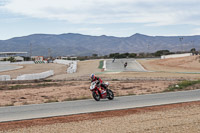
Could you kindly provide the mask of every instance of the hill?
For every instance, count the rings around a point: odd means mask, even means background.
[[[0,52],[15,51],[25,51],[30,52],[30,48],[33,55],[37,55],[48,56],[50,52],[52,56],[66,56],[71,55],[82,56],[94,54],[104,55],[107,54],[119,52],[119,53],[130,52],[136,53],[143,52],[154,52],[160,50],[166,49],[172,51],[189,50],[194,47],[197,49],[199,48],[200,37],[199,35],[195,36],[184,36],[181,42],[179,36],[168,36],[170,37],[162,36],[149,36],[141,34],[135,34],[129,37],[118,37],[102,35],[103,36],[94,36],[78,34],[68,33],[66,34],[62,34],[58,35],[52,34],[34,34],[26,36],[21,37],[17,37],[6,40],[0,40]]]

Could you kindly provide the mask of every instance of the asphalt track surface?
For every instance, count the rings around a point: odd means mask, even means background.
[[[124,71],[135,71],[146,72],[146,70],[134,59],[115,59],[114,63],[113,60],[106,60],[106,71],[121,71],[119,72]],[[127,66],[125,69],[124,66],[125,62],[127,62]]]
[[[37,104],[33,105],[16,106],[6,107],[0,107],[0,122],[6,122],[11,121],[24,120],[38,118],[45,118],[55,116],[63,116],[68,115],[85,113],[98,112],[112,110],[116,110],[132,108],[145,107],[149,106],[162,105],[169,104],[186,102],[195,101],[200,101],[200,89],[196,90],[175,92],[162,93],[143,95],[126,96],[120,97],[115,97],[115,99],[111,101],[104,99],[98,102],[92,99],[86,100],[71,101],[56,103]]]
[[[8,65],[0,64],[0,72],[13,70],[18,69],[23,67],[21,66]]]

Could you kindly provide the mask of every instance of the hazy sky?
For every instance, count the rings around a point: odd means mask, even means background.
[[[90,35],[103,35],[123,37],[127,37],[137,33],[149,35],[169,36],[196,35],[200,35],[200,0],[0,0],[0,40],[8,39],[14,37],[38,33],[52,34],[73,33],[78,33]]]

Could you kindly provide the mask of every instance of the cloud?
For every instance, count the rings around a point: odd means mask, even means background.
[[[169,0],[165,1],[161,0],[77,0],[73,1],[69,0],[9,0],[11,1],[2,7],[9,12],[35,18],[51,19],[56,20],[62,20],[67,21],[71,23],[85,23],[98,24],[121,23],[144,23],[148,26],[175,25],[176,24],[194,24],[199,25],[200,19],[198,15],[200,11],[200,1],[196,0]],[[195,21],[192,20],[195,19]]]

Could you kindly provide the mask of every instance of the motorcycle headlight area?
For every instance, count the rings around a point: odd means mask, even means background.
[[[91,83],[90,90],[94,89],[96,84],[95,83]]]

